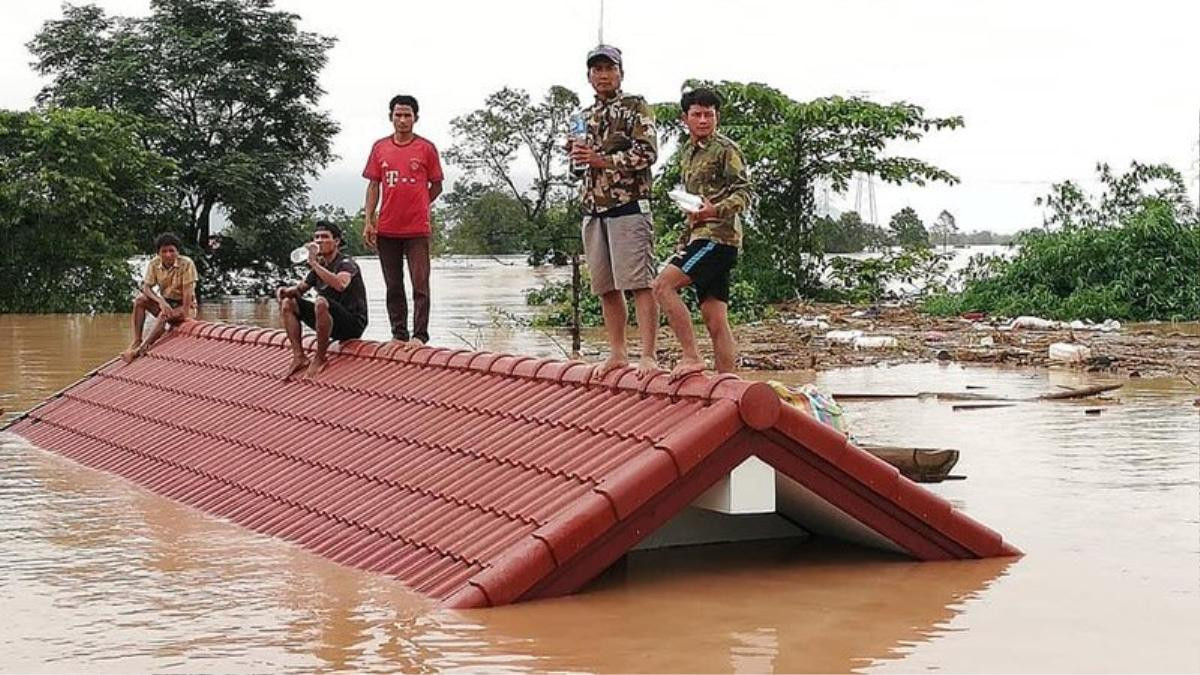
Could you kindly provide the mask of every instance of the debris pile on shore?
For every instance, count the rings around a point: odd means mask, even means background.
[[[938,317],[922,314],[911,306],[858,308],[841,305],[799,303],[784,307],[777,319],[734,327],[741,355],[740,368],[755,370],[823,370],[851,366],[941,361],[946,362],[1070,368],[1129,377],[1200,374],[1200,324],[1146,324],[1124,325],[1112,320],[1100,323],[1051,321],[1034,317],[1001,318],[975,313],[959,317]],[[664,330],[660,356],[671,359],[677,355],[677,345]]]

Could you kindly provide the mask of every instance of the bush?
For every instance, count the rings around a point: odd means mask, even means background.
[[[542,308],[532,322],[534,326],[551,327],[570,326],[572,321],[571,297],[572,293],[571,280],[545,282],[540,288],[526,290],[526,304]],[[729,317],[732,324],[748,323],[768,318],[774,314],[774,309],[766,303],[751,283],[735,279],[730,288]],[[591,292],[589,276],[585,265],[581,271],[582,287],[580,301],[580,321],[583,326],[603,326],[603,317],[599,297]],[[693,322],[697,323],[701,321],[698,302],[694,290],[688,289],[682,295],[692,315]],[[635,321],[633,302],[627,302],[628,321]],[[660,313],[660,325],[666,325],[666,316]]]
[[[901,284],[911,288],[910,293],[919,296],[944,290],[946,273],[950,254],[938,253],[927,247],[887,251],[881,256],[862,259],[835,257],[829,261],[831,294],[833,299],[860,304],[867,303],[876,304],[884,300],[900,299],[906,294],[894,287]]]
[[[1112,318],[1127,320],[1188,320],[1200,318],[1200,227],[1194,222],[1179,222],[1180,215],[1174,205],[1150,198],[1118,226],[1081,225],[1055,231],[1040,229],[1024,233],[1017,238],[1021,249],[1012,260],[990,262],[988,271],[973,270],[975,278],[966,280],[962,292],[937,295],[925,303],[926,311],[945,316],[970,311],[984,311],[1003,316],[1033,315],[1062,320],[1086,319],[1097,321]]]

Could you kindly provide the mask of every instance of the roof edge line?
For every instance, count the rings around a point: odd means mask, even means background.
[[[671,482],[670,489],[663,489],[651,495],[625,518],[585,544],[574,556],[519,596],[518,601],[557,596],[573,592],[589,582],[644,538],[652,533],[685,508],[700,495],[751,455],[754,439],[762,437],[759,432],[744,427],[702,459],[691,471]]]
[[[778,420],[768,433],[773,445],[838,481],[846,488],[852,483],[873,494],[873,500],[881,501],[898,512],[890,517],[899,521],[912,520],[905,525],[939,549],[956,557],[989,557],[1021,554],[1017,548],[1005,542],[999,534],[955,508],[948,500],[921,487],[900,475],[897,470],[849,442],[847,437],[789,405],[784,405]],[[800,448],[812,458],[806,460],[779,440]],[[917,557],[926,557],[907,546],[897,543]],[[776,466],[780,470],[796,480],[788,471]],[[834,473],[844,477],[835,479]]]
[[[749,425],[760,429],[770,425],[774,417],[769,408],[757,410],[759,404],[768,405],[769,401],[762,389],[770,389],[765,383],[748,381],[732,374],[709,376],[697,374],[672,383],[661,371],[648,378],[639,378],[633,366],[614,370],[597,383],[591,380],[596,365],[578,360],[540,359],[512,354],[455,349],[425,345],[415,348],[392,347],[389,342],[357,339],[336,344],[332,349],[342,356],[393,361],[425,367],[503,374],[510,377],[592,387],[605,386],[614,391],[634,392],[644,397],[649,395],[691,399],[749,401],[743,415]],[[276,345],[278,337],[286,334],[282,329],[266,328],[245,324],[189,320],[182,328],[181,333],[199,338],[256,344]],[[302,338],[302,347],[309,351],[315,350],[315,335],[309,334]]]
[[[558,567],[549,544],[541,538],[529,536],[522,539],[497,557],[493,562],[466,582],[481,589],[492,606],[511,603],[540,580],[550,574]]]

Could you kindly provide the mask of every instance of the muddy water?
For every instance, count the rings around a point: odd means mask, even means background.
[[[960,412],[931,399],[845,404],[853,433],[867,443],[959,447],[964,480],[931,487],[1026,551],[1020,560],[918,564],[846,546],[801,541],[678,549],[630,555],[584,592],[571,597],[483,611],[441,612],[389,579],[338,566],[270,538],[259,536],[34,448],[11,436],[0,436],[0,587],[5,610],[0,626],[0,671],[427,671],[431,670],[690,671],[1200,671],[1200,417],[1190,403],[1197,392],[1178,380],[1131,380],[1097,417],[1077,403],[1025,403],[1009,408]],[[70,383],[123,347],[129,335],[125,317],[0,316],[0,407],[18,411]],[[457,260],[435,268],[434,337],[447,346],[473,340],[490,349],[554,355],[558,349],[546,336],[493,323],[481,306],[522,313],[520,290],[534,284],[533,272],[517,266]],[[817,381],[832,392],[964,391],[969,386],[1016,398],[1094,381],[1072,374],[921,365],[822,372]],[[273,325],[271,305],[232,303],[206,306],[205,317]],[[378,338],[383,309],[371,306]]]

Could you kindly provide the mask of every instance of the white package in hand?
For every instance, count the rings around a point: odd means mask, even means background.
[[[699,212],[703,207],[703,199],[699,196],[689,193],[682,189],[677,189],[669,191],[668,195],[677,206],[686,212]]]

